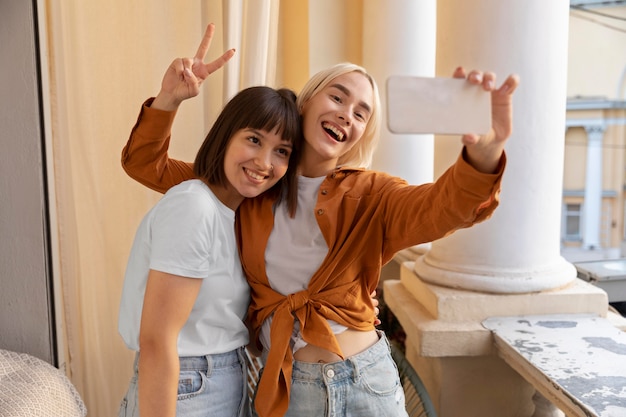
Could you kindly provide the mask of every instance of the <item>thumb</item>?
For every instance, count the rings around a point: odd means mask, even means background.
[[[471,134],[466,134],[462,136],[461,140],[463,144],[467,146],[476,144],[479,140],[479,135]]]
[[[183,73],[182,73],[184,81],[189,84],[190,83],[194,83],[194,84],[198,83],[198,81],[196,77],[193,73],[190,68],[186,67],[185,69],[184,67]]]

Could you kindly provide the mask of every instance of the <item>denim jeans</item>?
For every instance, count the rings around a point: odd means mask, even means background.
[[[290,402],[286,417],[408,417],[405,407],[404,391],[399,378],[397,367],[391,356],[389,344],[385,334],[379,331],[379,341],[368,349],[341,362],[322,364],[294,361],[293,368]]]
[[[247,383],[246,378],[248,372],[243,347],[226,353],[195,357],[181,357],[176,412],[177,417],[243,417],[247,415],[248,409]],[[134,374],[131,379],[129,388],[120,406],[119,417],[139,417],[139,411],[137,385],[139,352],[135,357]]]

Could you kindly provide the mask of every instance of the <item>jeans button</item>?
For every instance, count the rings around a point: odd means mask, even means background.
[[[329,378],[333,378],[335,375],[335,373],[333,369],[328,369],[326,372],[326,376]]]

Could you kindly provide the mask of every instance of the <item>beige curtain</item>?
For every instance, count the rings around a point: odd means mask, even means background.
[[[53,162],[48,168],[55,192],[52,211],[56,213],[55,282],[60,283],[56,302],[59,307],[61,364],[86,403],[90,416],[103,417],[116,415],[131,374],[133,355],[124,345],[117,331],[118,308],[127,258],[139,221],[161,196],[130,179],[120,167],[120,154],[144,100],[158,92],[163,73],[174,58],[194,55],[206,25],[211,21],[218,27],[207,60],[214,59],[229,47],[238,49],[234,59],[207,80],[201,96],[182,104],[174,126],[171,155],[184,160],[193,160],[197,149],[224,103],[243,87],[262,84],[299,90],[310,76],[312,60],[323,66],[346,60],[359,63],[361,0],[209,0],[107,0],[38,0],[39,12],[45,19],[43,40],[48,68],[44,78],[50,112],[47,150]],[[334,30],[327,30],[330,18]]]
[[[66,372],[86,403],[90,416],[115,416],[131,375],[133,355],[124,345],[117,331],[118,310],[126,262],[135,231],[142,217],[160,196],[130,179],[120,167],[120,154],[144,100],[158,92],[163,73],[174,57],[193,56],[208,22],[215,22],[218,29],[207,59],[218,57],[226,48],[237,47],[237,58],[224,70],[211,76],[204,88],[204,96],[185,103],[180,109],[175,125],[171,154],[181,159],[191,160],[224,101],[241,88],[250,84],[275,84],[278,0],[221,1],[133,0],[84,1],[80,0],[42,0],[39,13],[45,13],[47,33],[43,36],[48,57],[50,112],[52,166],[49,171],[55,185],[58,238],[58,266],[62,291],[58,301],[63,305],[61,352]]]

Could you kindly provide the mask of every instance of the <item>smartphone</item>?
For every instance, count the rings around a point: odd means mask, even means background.
[[[393,133],[405,134],[418,133],[427,133],[447,135],[472,134],[485,134],[491,129],[491,94],[479,86],[471,85],[464,79],[440,77],[392,76],[387,79],[386,87],[387,103],[387,119],[388,129]]]

